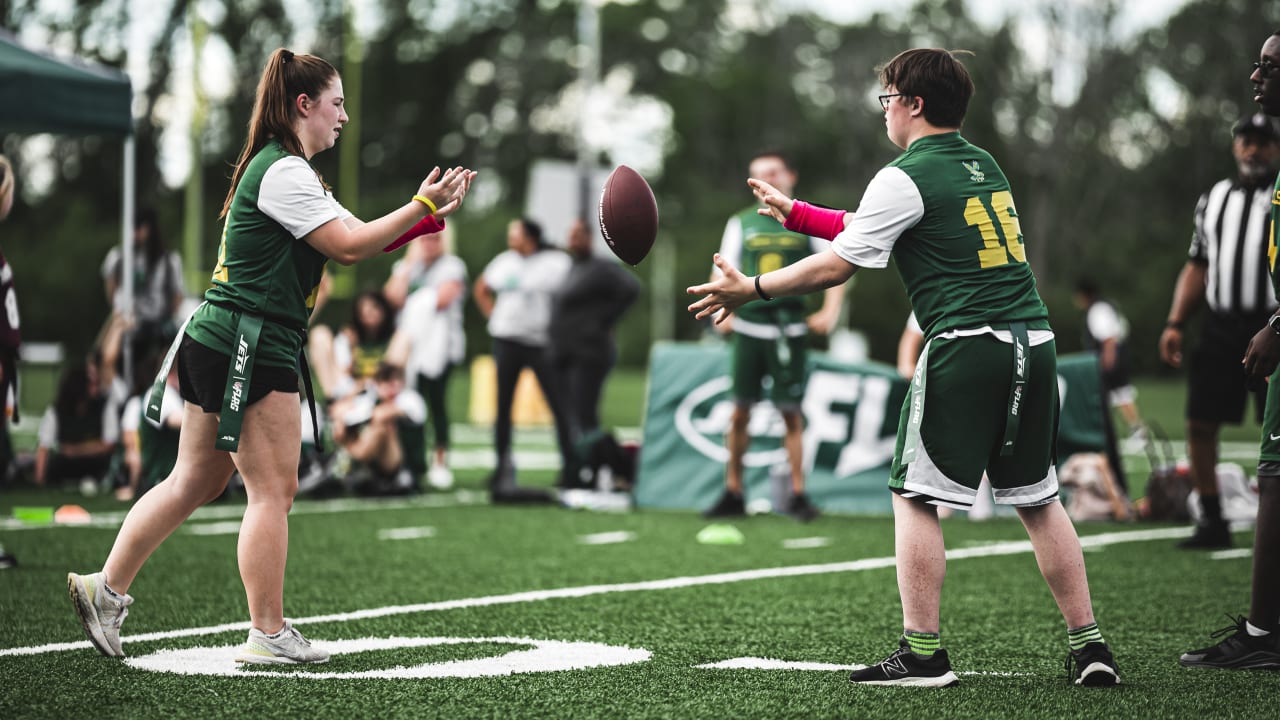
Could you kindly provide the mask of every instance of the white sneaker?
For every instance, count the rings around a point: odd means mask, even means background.
[[[454,476],[447,466],[440,464],[433,464],[428,472],[427,477],[428,484],[432,487],[439,490],[448,490],[454,485]]]
[[[326,651],[314,647],[287,620],[282,629],[274,635],[268,635],[255,628],[251,628],[246,644],[235,658],[236,663],[267,664],[323,663],[329,660],[330,654]]]
[[[108,591],[103,572],[86,575],[69,573],[67,577],[68,588],[74,608],[89,639],[102,655],[110,657],[124,657],[119,636],[119,630],[128,613],[128,606],[134,601],[130,595],[120,596]]]

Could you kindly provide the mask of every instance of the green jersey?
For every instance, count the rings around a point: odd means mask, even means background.
[[[748,277],[772,271],[792,264],[812,254],[824,251],[828,245],[825,241],[787,230],[772,217],[759,215],[755,206],[743,210],[731,217],[726,227],[719,254]],[[778,297],[770,302],[759,300],[751,301],[735,311],[734,331],[758,337],[777,336],[779,329],[792,337],[805,334],[806,299],[802,296]]]
[[[206,301],[188,323],[187,333],[198,342],[230,356],[240,312],[265,317],[256,362],[265,365],[292,367],[296,362],[327,258],[300,238],[327,222],[351,216],[324,187],[308,161],[289,153],[274,139],[251,159],[239,181],[226,218],[211,286],[205,293]]]
[[[944,331],[974,329],[1021,320],[1030,329],[1048,330],[1048,314],[1036,288],[1036,281],[1026,259],[1018,216],[1007,179],[989,153],[968,143],[956,132],[921,137],[884,169],[870,183],[852,223],[834,240],[834,250],[849,262],[864,267],[884,267],[891,252],[918,319],[928,338]]]
[[[1272,279],[1273,289],[1280,298],[1280,277],[1276,272],[1277,242],[1277,226],[1280,222],[1280,174],[1273,189],[1271,212],[1270,237],[1268,245],[1268,257]]]

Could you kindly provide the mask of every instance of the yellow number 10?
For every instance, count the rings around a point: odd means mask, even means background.
[[[965,220],[968,225],[978,227],[985,247],[978,252],[981,268],[988,268],[1002,266],[1008,264],[1010,255],[1017,262],[1025,262],[1025,254],[1018,217],[1013,202],[1012,194],[1008,191],[998,191],[990,195],[990,210],[984,205],[979,197],[969,197],[965,209]],[[1000,228],[999,235],[995,226],[998,221]],[[1000,234],[1002,234],[1004,242],[1002,245]]]

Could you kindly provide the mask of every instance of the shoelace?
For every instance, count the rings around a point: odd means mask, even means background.
[[[1246,632],[1245,626],[1246,620],[1243,616],[1232,616],[1226,613],[1226,617],[1232,620],[1233,624],[1219,629],[1215,631],[1211,634],[1211,638],[1216,638]]]
[[[296,640],[306,647],[310,647],[311,643],[295,628],[291,624],[287,626],[289,634]]]

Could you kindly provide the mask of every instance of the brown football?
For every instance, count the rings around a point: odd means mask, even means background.
[[[602,235],[614,253],[623,261],[633,266],[642,261],[654,244],[658,227],[658,211],[654,194],[645,179],[633,169],[621,164],[606,179],[600,198],[598,218]]]

